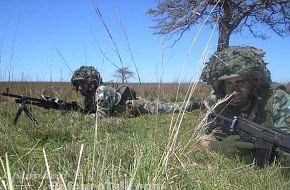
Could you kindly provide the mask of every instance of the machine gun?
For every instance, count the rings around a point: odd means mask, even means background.
[[[13,121],[13,125],[16,125],[17,121],[21,115],[22,111],[24,111],[34,124],[39,124],[35,117],[28,108],[27,105],[34,105],[45,108],[46,109],[54,109],[66,111],[73,111],[84,112],[84,110],[74,101],[66,101],[59,99],[54,98],[47,96],[41,95],[41,98],[37,98],[26,96],[14,94],[9,93],[9,88],[6,88],[6,92],[1,93],[2,96],[12,97],[15,98],[15,102],[19,104],[20,104],[20,106]]]
[[[209,120],[213,121],[219,125],[218,126],[226,127],[226,130],[232,135],[236,135],[238,134],[243,141],[249,142],[253,144],[255,149],[255,153],[254,155],[257,166],[262,167],[268,164],[272,161],[273,155],[274,150],[279,147],[280,149],[290,153],[290,134],[288,134],[278,130],[264,127],[264,126],[258,124],[247,119],[242,115],[238,117],[230,118],[221,115],[213,112],[209,114]],[[213,125],[208,129],[213,130],[217,125]]]

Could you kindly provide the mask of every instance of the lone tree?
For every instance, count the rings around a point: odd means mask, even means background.
[[[134,77],[134,73],[131,71],[130,71],[128,67],[123,67],[125,68],[121,68],[117,69],[114,75],[114,77],[118,78],[118,80],[120,80],[122,84],[127,83],[127,80],[130,78]]]
[[[255,26],[259,24],[267,26],[272,31],[281,37],[286,37],[290,32],[290,0],[160,0],[156,9],[149,9],[147,13],[153,17],[153,21],[157,23],[153,27],[155,30],[154,34],[163,35],[169,34],[171,37],[177,33],[178,36],[174,43],[182,37],[185,31],[189,30],[191,26],[203,22],[208,18],[208,19],[205,23],[213,26],[216,22],[218,25],[218,30],[219,34],[218,39],[218,45],[217,50],[220,51],[229,45],[230,38],[231,34],[240,33],[244,29],[248,29],[253,36],[260,39],[265,39],[269,37],[265,34],[255,30]]]

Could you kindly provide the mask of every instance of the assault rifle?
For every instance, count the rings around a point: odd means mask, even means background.
[[[45,108],[46,109],[54,109],[66,111],[75,111],[84,112],[84,110],[74,101],[66,101],[59,99],[54,98],[47,96],[41,95],[41,98],[37,98],[26,96],[14,94],[9,93],[9,87],[8,89],[7,87],[6,92],[0,94],[3,96],[11,97],[15,98],[15,102],[20,104],[20,106],[16,114],[15,118],[12,125],[16,125],[17,121],[21,115],[22,111],[24,111],[34,124],[38,124],[38,122],[35,117],[28,108],[27,105],[34,105]]]
[[[231,118],[225,117],[219,114],[213,112],[209,114],[209,120],[213,120],[219,124],[225,127],[228,132],[233,135],[238,134],[242,140],[248,142],[253,143],[255,150],[254,156],[257,166],[262,167],[269,164],[273,161],[274,154],[274,150],[279,147],[280,149],[290,153],[290,135],[278,130],[268,128],[246,119],[244,115],[237,117]],[[210,130],[214,129],[216,127],[210,127]],[[216,124],[212,126],[217,126]]]

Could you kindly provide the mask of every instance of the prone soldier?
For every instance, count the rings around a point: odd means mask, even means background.
[[[105,117],[111,117],[116,111],[125,110],[117,108],[123,107],[128,110],[133,111],[133,115],[167,113],[182,111],[191,111],[198,108],[204,108],[211,109],[214,105],[213,111],[226,118],[232,118],[243,115],[243,118],[265,127],[279,130],[290,134],[290,96],[283,85],[273,86],[269,70],[267,68],[263,58],[265,54],[263,50],[248,46],[233,46],[225,49],[221,52],[217,52],[213,54],[203,70],[201,78],[203,81],[212,86],[213,90],[212,94],[206,99],[202,101],[193,101],[186,104],[182,103],[169,103],[165,104],[158,101],[148,101],[142,98],[136,99],[136,92],[131,89],[129,91],[132,96],[124,99],[121,93],[110,87],[103,84],[102,79],[99,73],[94,67],[88,66],[83,66],[74,72],[71,80],[73,85],[85,96],[85,109],[88,112],[96,112]],[[217,122],[213,130],[214,121],[208,128],[205,133],[200,144],[202,147],[231,156],[241,155],[243,157],[248,155],[253,158],[253,154],[255,151],[254,143],[246,142],[237,135],[232,134]],[[283,156],[288,161],[288,154],[282,151],[276,150],[275,155],[279,155],[283,160]],[[230,97],[225,101],[218,105],[214,106],[218,101],[226,97]]]
[[[275,129],[286,133],[290,133],[290,96],[285,87],[280,85],[274,87],[272,83],[270,73],[263,58],[266,53],[260,49],[248,46],[233,46],[227,48],[222,51],[213,54],[203,70],[201,79],[213,87],[213,91],[211,95],[204,103],[208,108],[213,107],[214,112],[231,119],[237,116],[242,116],[247,119],[265,127]],[[220,152],[228,156],[234,156],[238,155],[252,159],[256,149],[252,143],[243,141],[239,135],[233,135],[219,123],[214,121],[209,126],[218,125],[214,127],[208,127],[205,134],[202,139],[200,145],[216,152]],[[282,157],[290,154],[277,150],[276,154]],[[218,100],[226,97],[230,97],[225,101],[218,105],[216,104]]]
[[[131,116],[136,116],[146,114],[152,114],[167,113],[176,112],[182,110],[192,110],[192,108],[197,106],[198,102],[194,102],[187,105],[181,102],[176,104],[170,103],[162,103],[158,101],[149,101],[142,98],[136,98],[136,90],[123,86],[117,90],[103,83],[100,73],[92,66],[82,66],[75,71],[71,79],[73,85],[84,97],[85,113],[92,113],[96,112],[101,116],[107,118],[111,117],[117,114],[124,113]]]

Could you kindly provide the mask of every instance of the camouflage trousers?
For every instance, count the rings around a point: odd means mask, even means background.
[[[159,101],[150,101],[140,98],[141,99],[134,100],[130,100],[126,101],[126,108],[128,112],[132,115],[136,116],[146,114],[163,114],[175,112],[186,111],[191,111],[193,107],[194,102],[191,101],[187,102],[167,103],[163,103]]]

